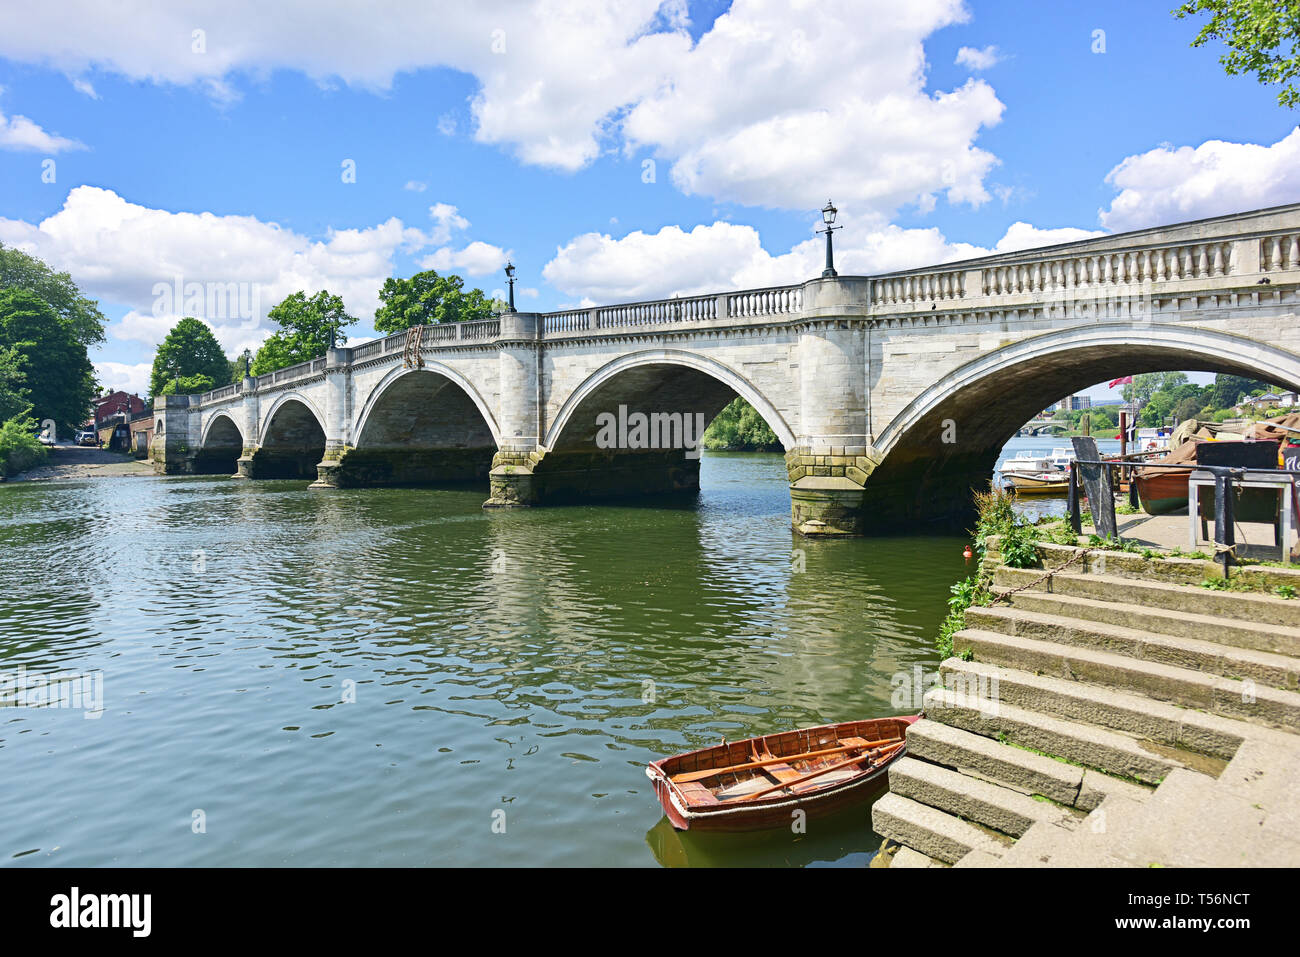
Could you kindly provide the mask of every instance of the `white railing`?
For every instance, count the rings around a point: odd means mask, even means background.
[[[591,328],[591,315],[594,310],[585,309],[542,314],[543,334],[550,333],[584,331]]]
[[[1284,269],[1300,269],[1300,234],[1291,234],[1261,238],[1260,243],[1260,266],[1262,272],[1272,272]]]
[[[874,281],[873,301],[885,304],[929,303],[950,301],[964,298],[966,294],[965,285],[965,273],[961,271],[944,271],[909,275],[885,277]]]
[[[1222,277],[1232,273],[1233,241],[1217,240],[1212,242],[1176,245],[1121,251],[1107,251],[1039,261],[988,267],[981,270],[981,293],[986,296],[1034,294],[1129,285],[1138,283]]]
[[[477,341],[495,339],[500,333],[500,319],[495,319],[456,323],[460,340]]]
[[[616,327],[656,325],[667,323],[707,321],[717,318],[717,295],[704,297],[680,298],[626,304],[597,308],[596,313],[597,327],[602,329]]]
[[[726,294],[726,318],[746,318],[773,315],[785,315],[799,312],[802,307],[802,285],[791,285],[787,286],[748,290]]]

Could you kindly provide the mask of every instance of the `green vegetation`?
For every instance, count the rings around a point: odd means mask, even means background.
[[[322,289],[309,299],[303,291],[293,293],[268,312],[268,317],[281,328],[265,340],[252,362],[251,374],[256,376],[321,357],[342,339],[344,328],[358,321],[348,314],[340,297]]]
[[[750,451],[783,451],[783,447],[775,434],[765,421],[747,401],[738,397],[726,406],[706,429],[702,440],[703,448],[713,450]]]
[[[47,449],[38,442],[34,434],[38,424],[32,418],[16,417],[7,420],[0,424],[0,475],[9,476],[26,470],[42,462],[47,455]]]
[[[1156,427],[1190,419],[1219,422],[1245,414],[1266,416],[1280,414],[1281,410],[1236,410],[1248,400],[1274,390],[1267,382],[1233,375],[1217,374],[1213,384],[1200,386],[1190,383],[1182,372],[1136,374],[1133,383],[1124,387],[1123,398],[1140,406],[1139,426]]]
[[[381,305],[375,314],[374,326],[377,331],[392,334],[417,325],[490,319],[503,310],[505,304],[490,299],[480,288],[464,289],[464,280],[457,275],[441,276],[433,269],[405,278],[391,278],[386,280],[379,294]]]
[[[31,413],[37,420],[52,419],[59,431],[68,432],[85,421],[95,392],[94,370],[89,360],[82,330],[33,290],[13,287],[0,290],[0,347],[7,356],[4,392],[10,396],[6,404],[13,407],[15,393],[31,405]],[[15,371],[21,372],[21,380],[13,375]]]
[[[1277,97],[1279,105],[1293,108],[1300,104],[1300,92],[1295,81],[1300,72],[1300,0],[1189,0],[1173,11],[1179,19],[1207,12],[1211,16],[1191,45],[1195,47],[1203,46],[1211,40],[1221,41],[1229,50],[1219,58],[1228,75],[1255,74],[1262,85],[1280,85]]]
[[[150,385],[151,396],[203,393],[229,381],[229,362],[215,336],[207,324],[198,319],[186,317],[178,321],[158,347],[151,370]]]

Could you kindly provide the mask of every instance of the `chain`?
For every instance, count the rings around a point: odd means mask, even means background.
[[[1007,600],[1018,593],[1034,587],[1049,579],[1080,561],[1092,552],[1088,549],[1082,549],[1072,558],[1064,564],[1054,567],[1038,578],[1020,587],[999,594],[990,601],[990,605]]]

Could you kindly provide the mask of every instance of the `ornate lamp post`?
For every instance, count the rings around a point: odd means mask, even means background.
[[[515,281],[516,270],[511,261],[508,261],[505,269],[509,290],[508,312],[512,313],[516,312],[513,289]]]
[[[833,265],[833,257],[832,234],[833,230],[841,228],[833,225],[837,214],[837,209],[829,199],[827,205],[821,209],[825,228],[817,231],[826,233],[826,261],[825,268],[822,273],[822,278],[836,278],[837,273]]]

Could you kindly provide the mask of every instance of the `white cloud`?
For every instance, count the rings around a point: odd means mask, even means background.
[[[429,208],[429,213],[435,224],[430,231],[428,239],[428,244],[444,244],[448,242],[453,231],[460,231],[469,227],[470,223],[467,219],[460,215],[456,206],[445,203],[439,202]]]
[[[775,256],[763,248],[759,234],[752,226],[717,221],[710,225],[700,224],[687,232],[674,224],[652,234],[636,231],[617,239],[607,234],[589,233],[575,237],[543,268],[543,276],[560,291],[584,305],[705,294],[718,291],[797,283],[818,276],[824,266],[824,238],[816,235],[793,246],[789,251]],[[1039,229],[1023,222],[1013,223],[992,249],[962,242],[951,242],[936,228],[875,227],[849,220],[850,228],[837,235],[834,264],[841,275],[867,275],[928,266],[980,256],[1072,241],[1103,233],[1073,228]]]
[[[404,185],[404,189],[410,191],[421,193],[427,189],[427,184],[419,181],[411,180]]]
[[[982,49],[963,46],[958,51],[955,59],[955,63],[966,67],[974,71],[982,71],[990,68],[1002,60],[996,46],[991,45]]]
[[[442,247],[420,260],[419,264],[422,269],[432,269],[444,272],[463,272],[471,276],[480,276],[495,272],[503,267],[509,253],[500,247],[479,241],[475,241],[456,251],[449,247]]]
[[[1122,231],[1283,204],[1300,200],[1300,126],[1271,146],[1210,140],[1196,147],[1163,145],[1148,152],[1127,157],[1107,174],[1106,181],[1120,190],[1108,209],[1100,211],[1100,222],[1111,231]]]
[[[20,151],[34,151],[49,154],[72,150],[84,150],[87,146],[77,141],[49,133],[36,123],[25,116],[16,114],[9,118],[0,111],[0,149]],[[4,89],[0,87],[0,95]]]
[[[129,364],[110,361],[102,361],[94,363],[97,378],[100,384],[111,390],[120,390],[130,393],[145,395],[149,394],[152,363]]]
[[[1010,252],[1077,241],[1106,234],[1102,230],[1089,230],[1072,227],[1042,229],[1023,222],[1016,222],[1009,227],[1006,233],[995,245],[994,251],[999,253]]]
[[[100,97],[94,87],[88,80],[78,77],[70,77],[70,81],[76,91],[92,99],[98,100]]]
[[[178,315],[204,317],[227,349],[255,344],[266,334],[265,312],[292,292],[327,289],[343,298],[350,312],[366,323],[377,306],[377,293],[384,279],[392,275],[395,253],[425,247],[428,237],[395,218],[365,229],[331,230],[324,239],[312,239],[255,217],[167,211],[131,203],[109,190],[84,185],[71,190],[61,209],[38,224],[0,217],[0,242],[30,251],[58,269],[70,271],[87,294],[132,310],[109,329],[114,338],[157,344]],[[191,299],[191,284],[197,284],[198,300]]]
[[[45,64],[75,76],[94,69],[148,82],[200,85],[219,97],[237,96],[240,77],[262,78],[277,69],[298,70],[325,86],[340,81],[371,90],[389,90],[397,74],[441,66],[473,75],[480,84],[469,105],[477,141],[508,147],[526,162],[573,172],[611,149],[646,150],[672,164],[672,181],[687,192],[754,205],[791,208],[818,207],[827,195],[880,218],[909,203],[926,210],[943,194],[950,202],[977,204],[988,198],[984,180],[997,159],[974,145],[980,130],[999,121],[1004,107],[985,81],[973,79],[954,91],[927,91],[924,42],[933,32],[970,16],[961,0],[819,0],[815,3],[736,0],[693,45],[682,0],[532,0],[527,4],[493,0],[458,7],[454,17],[436,4],[406,5],[389,12],[341,0],[284,0],[271,8],[254,0],[228,0],[202,10],[130,0],[107,6],[97,0],[73,0],[61,5],[0,6],[0,56],[20,62]],[[193,53],[190,37],[198,22],[206,32],[206,52]],[[454,133],[457,119],[449,112],[436,122],[443,134]]]

